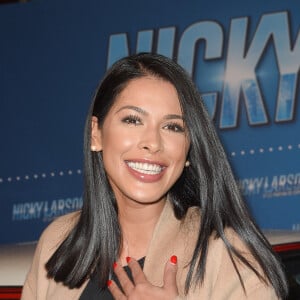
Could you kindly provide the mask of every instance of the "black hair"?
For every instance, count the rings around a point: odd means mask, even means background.
[[[271,247],[251,217],[242,198],[227,158],[212,122],[204,106],[199,93],[192,80],[183,68],[172,60],[161,55],[148,53],[141,53],[120,59],[108,70],[97,90],[87,118],[85,129],[84,154],[85,161],[84,168],[84,201],[79,221],[46,264],[49,277],[72,288],[81,286],[86,279],[98,268],[101,261],[101,270],[98,277],[101,287],[105,287],[108,278],[113,264],[119,252],[122,238],[118,217],[118,210],[115,198],[105,173],[101,153],[90,151],[91,145],[91,122],[92,116],[97,116],[100,128],[116,97],[126,86],[131,80],[147,76],[154,76],[170,82],[176,88],[190,141],[188,159],[193,163],[185,169],[168,194],[170,200],[173,206],[175,216],[179,219],[184,218],[189,207],[198,206],[201,210],[201,222],[198,238],[185,283],[186,294],[193,284],[200,284],[204,279],[207,254],[209,243],[209,238],[213,235],[223,240],[243,286],[243,282],[236,265],[235,257],[249,268],[264,282],[273,286],[278,297],[286,298],[287,286],[284,273],[277,257],[273,252]],[[240,251],[231,245],[225,234],[225,228],[232,228],[246,245],[262,270],[263,274],[252,265]]]

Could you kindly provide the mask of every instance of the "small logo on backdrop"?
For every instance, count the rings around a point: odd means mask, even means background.
[[[72,198],[68,198],[49,201],[26,202],[21,203],[13,204],[12,211],[12,220],[15,221],[37,220],[41,220],[47,222],[51,221],[57,217],[71,212],[82,208],[82,197],[74,197]]]
[[[300,173],[291,173],[289,174],[285,174],[269,176],[265,176],[250,178],[245,178],[238,181],[239,186],[243,195],[247,196],[256,195],[262,195],[263,198],[270,198],[286,196],[292,196],[300,194]]]

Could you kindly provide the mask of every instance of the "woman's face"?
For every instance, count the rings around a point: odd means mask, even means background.
[[[163,198],[182,173],[184,167],[189,146],[188,134],[183,121],[182,113],[176,89],[171,83],[155,77],[143,77],[131,81],[117,97],[114,104],[105,118],[102,128],[98,129],[97,119],[93,116],[92,129],[92,145],[102,151],[104,166],[109,180],[118,202],[122,201],[146,204],[155,202]]]

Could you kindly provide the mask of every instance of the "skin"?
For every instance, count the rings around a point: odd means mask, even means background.
[[[178,296],[178,292],[176,282],[177,264],[170,261],[166,262],[164,273],[164,285],[161,287],[157,287],[150,284],[146,278],[140,266],[136,260],[131,259],[128,265],[130,268],[135,282],[131,282],[123,268],[117,264],[114,269],[114,271],[118,278],[122,287],[123,291],[120,290],[116,283],[112,281],[108,281],[108,287],[115,300],[124,300],[128,299],[133,300],[147,299],[166,300],[174,300]]]
[[[162,287],[155,287],[149,284],[134,258],[129,265],[133,272],[134,283],[130,283],[122,271],[121,265],[127,265],[126,257],[130,256],[138,259],[145,256],[155,226],[165,203],[168,191],[180,176],[184,168],[190,143],[185,127],[179,100],[175,87],[167,81],[154,77],[148,76],[130,81],[123,91],[117,96],[113,105],[107,115],[101,128],[99,128],[97,117],[92,118],[92,150],[102,151],[103,161],[108,178],[116,197],[119,211],[119,220],[123,235],[123,246],[118,264],[115,271],[123,287],[125,294],[124,295],[113,282],[109,287],[115,299],[141,299],[141,291],[143,291],[142,299],[153,299],[173,299],[177,292],[175,279],[177,266],[169,262],[166,263],[165,281],[166,285]]]

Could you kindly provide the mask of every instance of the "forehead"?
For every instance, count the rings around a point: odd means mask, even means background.
[[[128,105],[135,105],[144,109],[151,108],[152,111],[155,107],[159,110],[171,110],[178,113],[181,112],[181,107],[176,88],[170,82],[160,78],[151,76],[147,76],[136,79],[131,80],[125,87],[117,96],[113,105],[113,109],[117,109],[121,106]]]

